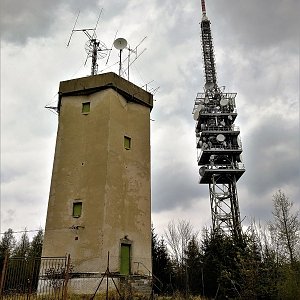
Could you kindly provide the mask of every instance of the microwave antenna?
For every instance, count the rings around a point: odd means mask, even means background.
[[[113,44],[116,49],[119,50],[120,54],[119,52],[119,76],[121,76],[122,66],[122,54],[123,48],[124,50],[127,46],[127,40],[123,38],[117,38],[114,42]]]
[[[138,54],[138,48],[147,37],[146,35],[139,43],[135,48],[131,48],[125,38],[117,38],[114,42],[113,44],[116,49],[119,50],[119,76],[120,76],[124,75],[127,71],[127,78],[129,81],[129,69],[132,64],[146,51],[146,47],[140,52]],[[122,58],[122,51],[125,49],[129,50],[128,51],[128,55],[123,61]],[[127,68],[123,71],[122,66],[127,60]],[[135,54],[135,58],[131,62],[131,53]]]
[[[85,45],[85,50],[87,54],[87,57],[84,65],[86,65],[88,59],[91,58],[92,60],[91,71],[91,75],[96,75],[98,70],[98,65],[97,60],[100,59],[105,58],[109,50],[105,44],[101,40],[97,39],[96,32],[97,27],[102,13],[103,9],[101,9],[96,24],[94,28],[91,28],[75,29],[79,17],[80,11],[79,11],[72,30],[71,33],[70,37],[67,44],[67,48],[69,46],[73,35],[76,32],[83,32],[88,38],[88,39]]]

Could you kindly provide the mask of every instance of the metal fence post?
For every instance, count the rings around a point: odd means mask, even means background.
[[[5,278],[7,269],[8,261],[8,253],[6,253],[2,269],[1,277],[0,288],[0,296],[2,296],[2,294],[4,287]]]
[[[67,300],[67,291],[69,278],[70,264],[70,254],[68,254],[67,259],[67,263],[65,275],[64,281],[63,292],[63,300]]]

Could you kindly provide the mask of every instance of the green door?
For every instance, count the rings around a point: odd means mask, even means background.
[[[121,244],[121,260],[120,269],[120,273],[124,275],[129,275],[130,273],[130,246],[132,245],[126,244]]]

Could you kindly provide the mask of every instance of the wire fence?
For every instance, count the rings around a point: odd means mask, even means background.
[[[70,256],[66,257],[55,257],[23,258],[25,257],[5,258],[3,266],[1,276],[0,294],[2,299],[22,300],[37,299],[37,298],[66,299],[67,295],[67,286],[71,267],[70,264]]]
[[[125,275],[113,273],[109,272],[109,259],[106,271],[93,273],[89,272],[82,273],[74,272],[70,257],[70,255],[65,257],[39,257],[35,258],[21,257],[5,258],[0,275],[0,300],[67,300],[72,295],[79,295],[93,299],[98,294],[106,295],[106,299],[133,299],[133,294],[144,294],[143,298],[138,299],[153,299],[153,280],[151,275],[141,275],[137,274]],[[113,295],[113,298],[108,298],[109,295]],[[138,266],[144,265],[139,262]]]

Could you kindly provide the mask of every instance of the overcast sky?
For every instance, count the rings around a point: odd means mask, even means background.
[[[59,81],[90,75],[90,61],[84,66],[86,56],[84,48],[86,37],[81,31],[73,35],[70,46],[66,45],[77,15],[81,11],[76,28],[94,27],[102,7],[103,11],[97,30],[97,37],[110,48],[117,30],[117,37],[124,37],[133,48],[147,35],[146,39],[137,50],[147,49],[130,68],[130,80],[141,87],[148,83],[148,89],[158,88],[151,116],[152,181],[152,220],[158,233],[162,235],[168,221],[180,219],[188,220],[198,229],[211,225],[208,185],[198,185],[198,174],[195,132],[195,123],[191,114],[196,94],[203,91],[204,80],[200,38],[201,5],[199,0],[139,0],[42,1],[2,0],[1,9],[1,233],[10,228],[16,231],[26,228],[32,230],[44,227],[48,200],[57,127],[57,116],[43,107],[48,104],[56,105]],[[220,86],[226,86],[227,92],[237,92],[236,102],[238,111],[236,125],[240,126],[246,172],[238,182],[238,192],[241,216],[246,227],[253,218],[264,223],[272,217],[272,195],[280,188],[295,204],[295,208],[300,208],[299,107],[299,0],[266,0],[262,1],[206,0],[207,14],[212,23],[218,82]],[[106,59],[98,61],[100,71],[118,61],[117,51],[112,51],[107,67]],[[118,65],[104,71],[118,72]]]

